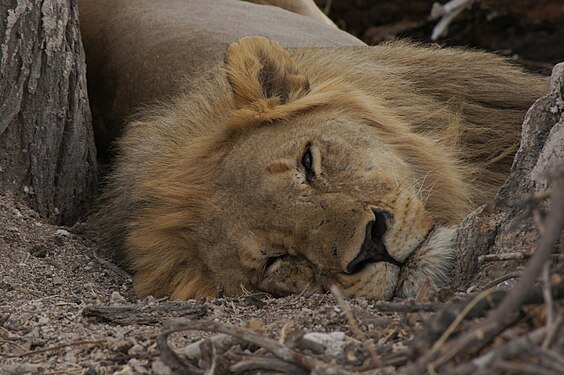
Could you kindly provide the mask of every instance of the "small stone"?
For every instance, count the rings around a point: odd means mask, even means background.
[[[72,351],[68,351],[64,356],[65,362],[71,363],[73,364],[77,362],[77,359],[75,355]]]
[[[111,293],[110,300],[110,304],[115,305],[124,304],[127,302],[126,300],[119,292],[115,291]]]
[[[91,365],[87,368],[86,372],[83,373],[83,375],[99,375],[99,374],[98,370],[97,370],[95,365]]]
[[[151,368],[154,374],[157,375],[171,375],[172,373],[171,369],[159,359],[157,360],[152,362]]]
[[[72,234],[66,230],[62,229],[58,229],[57,231],[56,229],[55,235],[58,236],[64,237],[68,237]]]
[[[123,353],[128,353],[129,349],[134,345],[134,342],[133,342],[119,338],[120,339],[113,340],[112,349],[113,350]]]
[[[58,276],[54,276],[53,279],[53,285],[57,285],[56,286],[64,284],[63,283],[63,279]]]
[[[409,348],[402,342],[395,342],[397,343],[393,343],[392,348],[393,352],[396,353],[404,352]]]
[[[146,349],[142,346],[139,344],[137,343],[131,347],[128,351],[128,354],[133,356],[136,355],[146,354]]]
[[[133,375],[133,373],[134,373],[132,369],[129,365],[124,365],[119,371],[112,373],[115,375]]]
[[[24,185],[23,190],[26,195],[34,195],[35,193],[34,188],[31,186],[25,186]]]
[[[246,327],[251,330],[255,332],[260,333],[264,332],[265,328],[265,325],[263,321],[256,319],[251,319],[246,322]]]
[[[23,340],[28,341],[38,341],[40,334],[38,329],[37,327],[35,328],[23,336],[22,337]]]
[[[311,341],[325,346],[326,349],[325,354],[335,357],[342,353],[344,345],[346,344],[346,336],[343,332],[337,331],[336,332],[326,333],[314,332],[308,333],[304,335],[304,339]]]

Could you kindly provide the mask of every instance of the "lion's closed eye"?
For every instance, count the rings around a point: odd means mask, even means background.
[[[305,147],[303,153],[299,162],[299,169],[303,170],[305,177],[305,181],[307,184],[311,184],[316,180],[317,176],[321,174],[321,153],[318,147],[310,142],[308,142]]]
[[[301,160],[301,164],[305,171],[306,182],[311,184],[314,180],[316,176],[315,169],[314,171],[313,156],[311,150],[311,144],[308,144],[303,155]]]

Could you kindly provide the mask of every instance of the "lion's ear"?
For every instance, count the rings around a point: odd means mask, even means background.
[[[254,36],[243,38],[229,46],[226,58],[226,73],[234,94],[235,106],[239,108],[251,106],[257,102],[266,100],[272,104],[285,104],[299,98],[309,92],[309,83],[307,77],[300,72],[295,62],[287,52],[277,43],[263,37]]]

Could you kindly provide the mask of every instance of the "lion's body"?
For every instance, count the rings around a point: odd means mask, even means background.
[[[81,0],[81,15],[89,72],[89,88],[100,144],[117,134],[126,117],[158,99],[161,104],[139,114],[118,143],[118,155],[97,220],[112,246],[125,249],[125,257],[136,275],[136,291],[141,295],[168,295],[180,299],[213,294],[219,285],[229,294],[241,293],[240,286],[281,294],[339,283],[348,294],[388,299],[394,292],[412,295],[426,275],[439,284],[448,265],[448,240],[427,239],[432,227],[443,226],[444,237],[453,235],[448,229],[478,204],[492,198],[508,172],[519,137],[519,126],[529,105],[547,89],[545,80],[520,71],[494,55],[469,51],[419,47],[403,42],[369,48],[338,29],[280,10],[232,1],[171,1],[161,2],[124,0],[107,2]],[[370,236],[370,246],[383,247],[393,259],[357,267],[358,250]],[[287,51],[263,38],[238,39],[248,35],[263,35],[280,43]],[[407,264],[403,273],[394,263]],[[425,270],[417,271],[418,257]]]
[[[260,35],[276,40],[285,47],[302,47],[311,46],[330,47],[348,45],[363,45],[359,40],[335,28],[280,9],[268,6],[259,6],[236,0],[166,0],[158,4],[152,0],[80,0],[79,5],[82,35],[86,51],[88,82],[96,133],[97,144],[107,148],[109,143],[117,136],[126,119],[142,106],[158,101],[167,101],[181,90],[186,91],[186,84],[214,68],[219,69],[228,45],[245,36]]]

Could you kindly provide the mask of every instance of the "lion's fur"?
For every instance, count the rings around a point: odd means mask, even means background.
[[[228,48],[224,64],[220,61],[200,77],[189,77],[188,89],[179,92],[172,100],[144,112],[128,125],[118,144],[118,155],[95,221],[111,247],[125,250],[125,258],[135,275],[135,290],[141,296],[151,295],[183,299],[213,295],[221,285],[227,294],[241,294],[241,287],[283,293],[326,287],[333,283],[341,284],[348,294],[388,299],[394,293],[413,295],[426,275],[439,285],[448,274],[450,256],[448,244],[452,231],[440,229],[441,239],[430,240],[410,256],[433,226],[451,226],[479,204],[491,199],[508,173],[519,136],[519,126],[529,105],[546,91],[546,80],[525,73],[493,54],[457,49],[443,49],[399,42],[373,47],[347,47],[282,49],[277,43],[259,37],[246,38]],[[340,274],[354,256],[349,247],[362,242],[368,215],[362,210],[368,205],[391,211],[396,224],[387,231],[386,244],[393,256],[408,263],[404,274],[383,261],[357,275]],[[341,145],[359,153],[322,149],[322,159],[341,168],[326,172],[343,180],[331,181],[320,174],[318,183],[321,200],[302,184],[298,166],[281,151],[277,159],[269,159],[279,145],[291,145],[294,138]],[[297,177],[293,190],[276,189],[289,174]],[[267,271],[264,260],[281,252],[286,255]],[[337,226],[352,233],[346,241],[335,230]],[[296,204],[290,192],[300,192]],[[365,160],[372,157],[385,165]],[[348,156],[349,170],[342,166]],[[307,226],[312,222],[320,222],[316,228]]]

